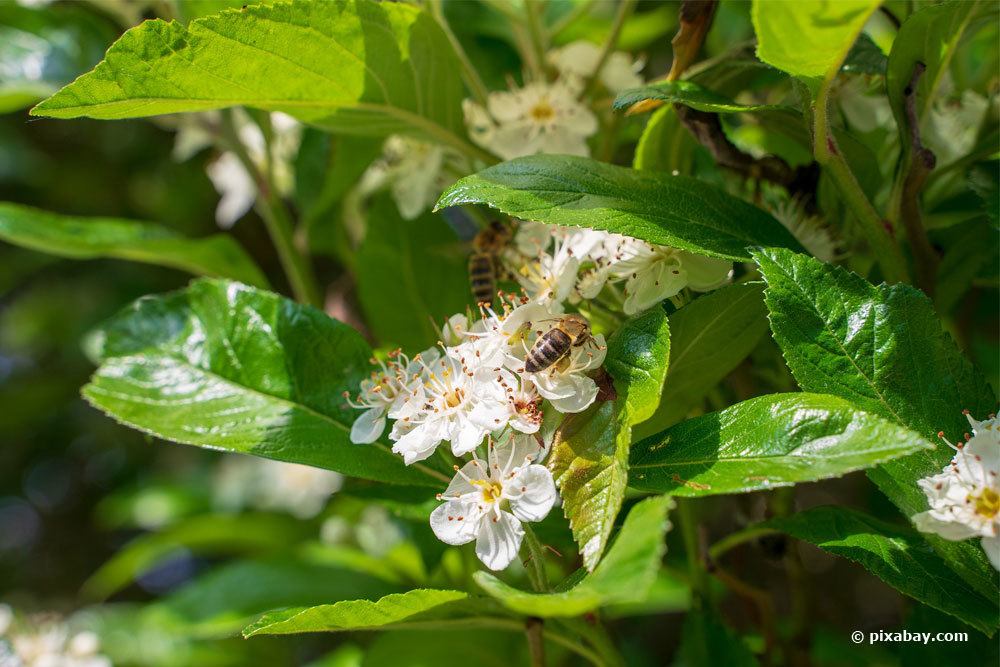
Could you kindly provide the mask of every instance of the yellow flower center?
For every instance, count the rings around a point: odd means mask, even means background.
[[[450,408],[454,408],[461,404],[464,398],[464,391],[460,388],[455,388],[444,395],[446,405]]]
[[[534,105],[530,111],[531,116],[535,121],[542,122],[546,122],[555,117],[556,113],[554,108],[545,99]]]
[[[500,500],[502,493],[502,486],[497,482],[482,480],[476,480],[471,482],[482,489],[483,500],[488,503],[493,503]]]
[[[1000,493],[992,489],[984,489],[979,495],[971,498],[974,504],[976,514],[989,519],[995,518],[1000,511]]]

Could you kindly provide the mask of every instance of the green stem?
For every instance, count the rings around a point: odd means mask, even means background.
[[[814,118],[814,154],[818,163],[826,168],[847,204],[854,214],[882,270],[884,278],[890,282],[909,282],[908,273],[901,250],[884,225],[881,217],[868,199],[843,156],[830,129],[828,118],[829,95],[832,79],[823,82],[815,99]]]
[[[322,302],[316,281],[307,257],[296,249],[293,240],[293,228],[290,215],[275,189],[273,180],[254,163],[238,136],[231,110],[223,110],[222,136],[227,148],[235,154],[257,186],[258,192],[256,208],[263,220],[274,245],[295,297],[300,302],[322,308]]]
[[[568,12],[561,18],[552,25],[550,32],[552,36],[557,36],[570,25],[590,11],[596,0],[586,0],[575,5],[573,9]]]
[[[620,667],[624,665],[624,661],[616,647],[602,624],[596,619],[592,622],[579,618],[564,618],[559,620],[560,624],[580,636],[586,639],[594,649],[599,657],[596,663],[610,667]]]
[[[529,550],[529,560],[526,564],[526,570],[533,587],[536,592],[548,592],[550,588],[544,562],[544,549],[529,525],[522,523],[525,533],[525,541]]]
[[[597,64],[585,89],[583,96],[588,96],[593,93],[599,80],[600,74],[607,61],[615,49],[621,32],[626,21],[635,8],[636,0],[620,0],[617,9],[610,32],[602,48]]]
[[[740,531],[730,534],[726,537],[714,543],[708,550],[708,555],[712,561],[716,561],[724,554],[736,547],[748,542],[765,536],[780,533],[775,529],[756,525],[752,525]]]
[[[452,30],[445,16],[441,0],[430,0],[430,5],[432,12],[440,26],[445,33],[460,62],[466,83],[477,102],[485,108],[488,101],[488,91],[478,72],[473,65],[462,45]]]
[[[542,5],[542,0],[524,0],[525,22],[529,39],[529,63],[535,80],[540,82],[545,80],[545,62],[546,38],[540,12]]]
[[[543,634],[544,630],[544,621],[540,618],[534,617],[530,617],[525,620],[525,632],[528,642],[532,667],[546,667]]]
[[[707,584],[706,573],[700,552],[698,536],[698,529],[693,499],[677,498],[677,515],[688,563],[689,579],[692,595],[692,607],[696,609],[702,605],[707,593]]]

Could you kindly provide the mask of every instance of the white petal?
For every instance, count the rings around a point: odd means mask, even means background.
[[[476,541],[476,552],[481,561],[490,569],[496,571],[505,569],[517,556],[524,533],[523,529],[519,521],[510,513],[501,510],[498,517],[493,512],[486,516],[480,522],[478,535]]]
[[[476,449],[482,443],[488,431],[467,420],[463,420],[456,423],[455,427],[452,432],[451,443],[452,452],[456,456],[462,456]]]
[[[548,469],[540,465],[529,465],[521,470],[511,479],[504,483],[504,491],[510,502],[511,510],[516,517],[522,521],[536,522],[541,520],[549,513],[555,502],[557,495],[552,475]]]
[[[687,283],[685,271],[672,261],[662,259],[652,262],[635,272],[633,276],[629,278],[626,284],[628,295],[623,307],[626,314],[632,315],[645,310],[678,293]]]
[[[487,480],[488,476],[485,462],[477,460],[473,460],[466,463],[461,470],[461,474],[456,474],[444,493],[449,496],[463,496],[467,494],[480,494],[482,490],[469,483],[466,479],[475,480]]]
[[[687,283],[690,288],[697,291],[708,291],[719,287],[728,282],[733,268],[732,262],[712,257],[706,257],[685,252],[681,254],[683,268],[687,275]]]
[[[402,435],[393,446],[392,451],[403,456],[406,465],[425,459],[432,454],[442,439],[433,430],[424,424]]]
[[[587,409],[596,399],[598,392],[598,388],[594,380],[586,376],[570,376],[568,379],[574,388],[568,396],[560,398],[551,398],[550,401],[555,409],[563,413],[578,413]]]
[[[989,559],[994,568],[1000,571],[1000,536],[995,536],[991,537],[985,537],[981,539],[981,544]]]
[[[483,513],[476,503],[453,500],[445,503],[434,510],[430,517],[430,524],[435,535],[443,542],[450,545],[459,545],[468,543],[476,538],[478,523]]]
[[[375,442],[382,434],[386,426],[385,411],[384,407],[375,407],[366,411],[356,419],[352,426],[350,437],[351,442],[357,444],[369,444]]]
[[[942,521],[934,517],[931,512],[923,512],[912,517],[913,524],[919,531],[933,533],[949,541],[960,541],[974,536],[978,534],[974,529],[959,522]]]

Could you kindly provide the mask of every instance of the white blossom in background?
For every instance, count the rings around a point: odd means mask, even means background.
[[[836,98],[847,121],[851,127],[861,132],[869,132],[882,128],[894,126],[894,117],[882,84],[866,76],[854,75],[841,78],[836,90]]]
[[[388,188],[402,217],[408,220],[415,218],[432,207],[442,192],[455,181],[454,173],[464,173],[468,171],[468,166],[459,154],[442,146],[399,135],[392,135],[385,141],[382,157],[371,165],[361,178],[359,189],[362,196],[366,197],[383,188]]]
[[[476,457],[459,469],[444,493],[438,497],[445,502],[431,513],[430,522],[433,531],[440,540],[451,545],[460,545],[475,541],[477,557],[491,570],[504,570],[517,556],[524,534],[521,523],[542,521],[554,505],[557,495],[552,475],[546,467],[533,463],[540,450],[533,437],[520,434],[511,436],[497,443],[489,442],[486,462]]]
[[[214,502],[221,509],[227,511],[237,511],[249,508],[260,510],[287,512],[300,519],[308,519],[320,513],[329,499],[342,485],[343,477],[338,473],[309,466],[253,457],[237,456],[227,456],[221,462],[216,471],[213,490]]]
[[[981,538],[981,545],[994,567],[1000,571],[1000,483],[997,478],[1000,473],[1000,424],[994,416],[982,422],[975,420],[967,414],[974,435],[965,442],[955,445],[948,443],[956,452],[952,460],[941,473],[919,480],[918,484],[927,496],[930,509],[913,517],[914,525],[921,531],[936,534],[947,540],[956,541],[977,537]]]
[[[24,619],[15,618],[13,611],[8,605],[0,605],[0,667],[111,667],[111,660],[100,653],[100,642],[97,635],[90,631],[72,632],[68,625],[53,615],[46,614]]]
[[[600,58],[601,48],[592,42],[580,40],[550,51],[546,56],[550,65],[554,67],[565,80],[580,88],[592,77]],[[610,93],[618,93],[624,90],[643,86],[643,80],[639,73],[644,65],[643,61],[635,61],[627,52],[612,52],[604,63],[598,79]]]
[[[841,254],[840,247],[829,226],[820,215],[811,215],[806,212],[804,202],[798,198],[785,198],[770,208],[774,216],[814,257],[828,263],[835,261]]]
[[[972,90],[965,90],[959,99],[940,98],[929,108],[922,135],[923,141],[935,154],[939,166],[948,164],[970,153],[974,148],[981,128],[991,106],[995,106],[998,100],[996,96],[989,98],[983,96]]]
[[[229,229],[250,210],[257,196],[257,186],[236,155],[227,150],[206,167],[206,171],[220,197],[216,210],[216,222],[221,228]],[[269,114],[272,128],[271,151],[271,168],[277,192],[281,197],[289,196],[294,190],[294,161],[301,139],[301,125],[292,117],[279,112]],[[176,161],[185,161],[201,150],[215,143],[218,132],[219,117],[217,112],[206,112],[201,114],[184,114],[178,120],[173,155]],[[262,171],[266,171],[269,158],[265,138],[259,127],[244,111],[238,109],[233,112],[239,139],[256,167]]]
[[[490,92],[486,109],[467,99],[463,106],[470,136],[476,143],[506,160],[538,153],[566,154],[588,156],[590,151],[585,140],[596,132],[598,125],[595,115],[577,99],[579,92],[577,87],[567,82],[558,81],[554,83],[532,82],[521,88],[514,87],[508,91]]]

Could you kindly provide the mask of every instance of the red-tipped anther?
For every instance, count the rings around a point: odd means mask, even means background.
[[[962,414],[968,416],[970,413],[971,412],[967,409],[963,409],[962,412]]]
[[[937,434],[938,437],[943,439],[944,437],[944,433],[943,431],[939,431]]]

